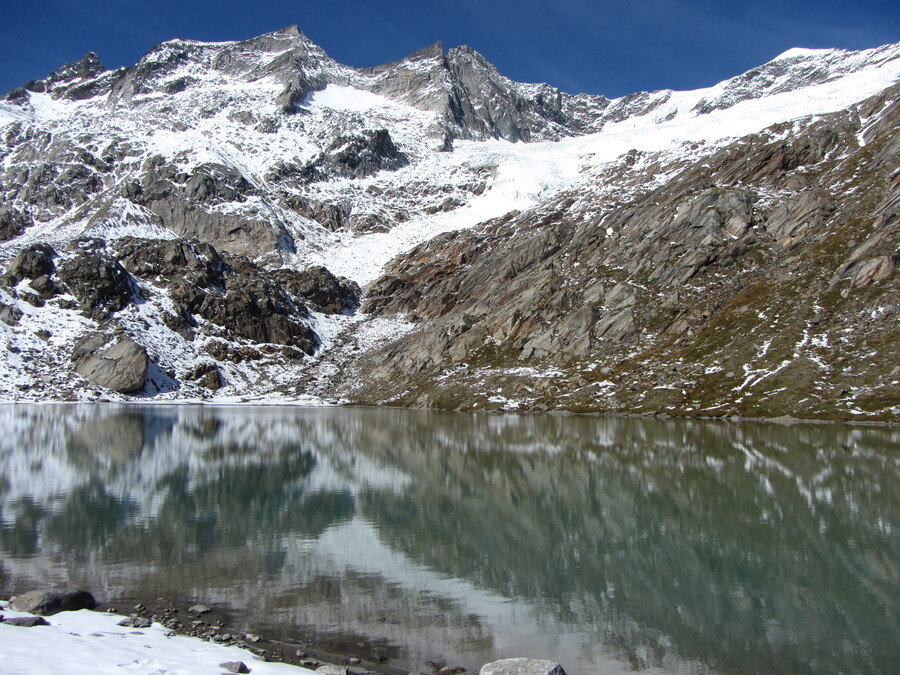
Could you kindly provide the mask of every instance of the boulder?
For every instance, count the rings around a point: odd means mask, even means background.
[[[6,305],[0,302],[0,321],[10,326],[16,326],[23,315],[22,311],[14,305]]]
[[[561,665],[552,661],[523,658],[511,658],[497,661],[484,665],[479,672],[479,675],[566,675]]]
[[[55,268],[53,261],[56,254],[53,248],[46,244],[38,243],[29,246],[19,252],[10,264],[6,271],[7,275],[19,279],[27,278],[32,279],[42,276],[48,276],[52,274]]]
[[[3,622],[6,625],[25,627],[46,626],[50,625],[46,620],[41,617],[38,616],[34,617],[22,617],[7,619]]]
[[[131,616],[118,622],[117,625],[125,627],[142,628],[148,628],[152,626],[151,620],[146,618],[135,616]]]
[[[60,264],[57,275],[69,288],[72,293],[78,300],[83,311],[94,319],[103,319],[110,313],[124,308],[131,300],[134,292],[131,277],[118,261],[109,258],[99,253],[82,251]]]
[[[130,340],[126,339],[100,352],[93,353],[81,360],[76,366],[76,372],[94,384],[124,394],[134,393],[142,389],[146,381],[148,366],[148,356],[144,348]]]
[[[64,611],[74,611],[82,609],[92,609],[97,604],[93,596],[86,591],[80,590],[50,591],[42,591],[34,590],[11,598],[10,603],[11,609],[22,612],[45,616],[52,615]]]
[[[219,667],[231,673],[244,674],[251,672],[250,668],[244,663],[240,661],[236,661],[232,662],[227,662],[219,664]]]

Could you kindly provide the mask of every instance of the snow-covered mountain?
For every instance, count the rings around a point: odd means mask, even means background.
[[[94,53],[11,92],[0,105],[0,319],[0,391],[13,400],[122,398],[331,400],[472,408],[563,409],[715,415],[745,414],[896,419],[899,374],[893,364],[897,334],[897,102],[900,44],[865,51],[791,50],[766,64],[704,90],[643,92],[612,100],[510,81],[473,49],[430,46],[396,63],[360,70],[336,63],[294,26],[250,40],[217,44],[177,40],[158,45],[133,66],[108,72]]]

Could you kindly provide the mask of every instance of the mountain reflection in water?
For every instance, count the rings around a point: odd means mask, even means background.
[[[548,416],[493,416],[422,411],[181,406],[15,406],[0,406],[0,585],[9,592],[52,584],[87,587],[103,598],[166,597],[221,603],[240,611],[244,627],[286,638],[381,645],[404,667],[422,668],[428,658],[446,657],[473,670],[490,659],[521,655],[557,659],[571,675],[630,670],[739,673],[890,672],[900,657],[900,430],[884,428]]]

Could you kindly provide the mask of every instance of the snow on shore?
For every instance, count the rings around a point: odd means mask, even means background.
[[[156,622],[151,628],[139,629],[118,626],[121,615],[82,610],[74,612],[64,612],[45,618],[50,626],[18,627],[0,621],[0,660],[2,672],[20,675],[45,675],[50,672],[59,675],[97,675],[127,673],[150,675],[219,675],[225,671],[219,665],[228,662],[243,661],[254,675],[302,675],[313,671],[292,665],[259,661],[252,653],[238,648],[206,642],[198,638],[175,635]],[[32,615],[10,610],[7,602],[0,602],[0,613],[7,619]]]

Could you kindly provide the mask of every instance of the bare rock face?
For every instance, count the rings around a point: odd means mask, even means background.
[[[6,274],[17,279],[28,278],[32,279],[44,275],[51,275],[55,268],[53,260],[56,254],[51,246],[39,243],[28,246],[17,254],[7,269]]]
[[[125,196],[134,203],[144,207],[160,218],[163,225],[185,239],[198,240],[211,244],[218,250],[251,257],[294,246],[291,237],[271,214],[253,207],[239,211],[249,198],[258,195],[257,191],[234,167],[212,163],[201,165],[189,174],[180,172],[160,157],[153,157],[146,161],[140,182],[131,183],[125,189]]]
[[[337,136],[319,156],[297,171],[299,175],[305,182],[326,180],[333,176],[348,178],[363,178],[384,170],[395,170],[409,164],[408,159],[395,145],[388,131],[384,129],[366,130],[355,136]]]
[[[600,113],[611,103],[603,96],[572,96],[548,85],[522,85],[506,78],[478,52],[467,46],[453,48],[444,53],[442,45],[438,42],[409,56],[401,61],[365,70],[374,77],[370,87],[375,92],[404,101],[421,109],[439,112],[447,150],[454,138],[469,139],[502,138],[513,141],[549,140],[593,130]]]
[[[338,277],[322,266],[315,266],[299,272],[282,268],[274,273],[274,277],[291,295],[302,298],[326,313],[334,314],[351,313],[359,307],[362,293],[357,283],[343,277]]]
[[[92,609],[97,604],[94,598],[89,592],[81,590],[51,591],[39,591],[35,590],[24,593],[11,598],[10,607],[14,610],[44,616],[48,616],[64,611],[76,611],[82,609]]]
[[[125,339],[104,350],[94,352],[80,360],[76,366],[76,371],[92,383],[107,389],[125,394],[135,393],[141,390],[146,382],[148,366],[148,355],[144,348],[130,340]]]
[[[562,194],[532,209],[498,218],[469,230],[445,233],[394,259],[368,288],[363,312],[418,317],[416,330],[368,355],[352,373],[359,402],[376,401],[413,405],[426,398],[436,407],[481,409],[493,405],[484,391],[485,373],[491,373],[492,391],[536,409],[683,414],[701,410],[748,416],[849,417],[845,397],[855,387],[868,409],[893,420],[896,403],[893,351],[898,282],[896,244],[900,220],[894,212],[900,183],[883,158],[900,152],[895,139],[900,107],[883,105],[878,126],[885,131],[861,148],[853,141],[860,126],[854,110],[826,115],[790,137],[765,133],[749,136],[712,153],[707,166],[690,163],[657,188],[637,193],[619,206],[595,201],[590,192]],[[551,364],[558,369],[545,385],[515,374],[523,365],[545,369]],[[842,185],[849,175],[858,177],[858,189],[836,199],[830,186]],[[843,374],[850,353],[863,362],[851,386]],[[758,379],[737,375],[757,369],[768,376]],[[826,392],[818,400],[800,394],[812,390]],[[618,179],[628,181],[627,160]],[[858,344],[872,345],[865,354]]]
[[[496,661],[485,665],[479,670],[479,675],[567,675],[561,665],[552,661],[522,658],[513,658]]]
[[[5,206],[0,208],[0,242],[7,241],[16,237],[24,232],[26,228],[34,224],[31,217],[12,208]]]
[[[94,319],[105,319],[110,313],[123,309],[131,300],[135,291],[129,274],[118,261],[103,253],[91,251],[80,251],[60,264],[57,272],[59,277],[68,287],[79,302],[82,310]]]

